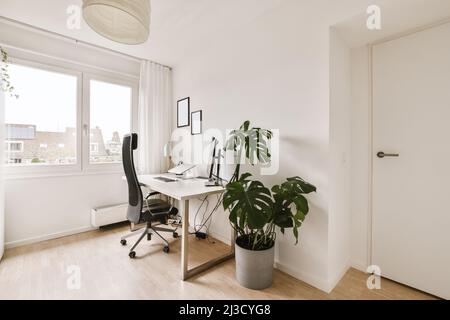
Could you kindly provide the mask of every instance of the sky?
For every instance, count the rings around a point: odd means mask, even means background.
[[[131,108],[132,90],[131,88],[97,81],[91,81],[91,93],[90,114],[91,128],[99,127],[102,129],[104,138],[111,139],[113,132],[118,131],[121,138],[131,130]]]
[[[15,94],[19,95],[18,99],[7,96],[5,117],[6,123],[37,125],[37,131],[64,132],[67,127],[75,128],[77,113],[77,77],[70,75],[57,73],[16,65],[10,65],[9,70],[11,81],[15,88]],[[98,126],[102,129],[105,141],[111,139],[114,131],[118,131],[121,137],[130,131],[131,115],[131,88],[97,81],[91,81],[90,113],[91,129]]]

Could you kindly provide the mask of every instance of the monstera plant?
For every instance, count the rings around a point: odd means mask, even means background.
[[[235,159],[236,165],[234,173],[231,182],[236,181],[240,179],[240,174],[241,162],[245,157],[252,165],[261,164],[266,164],[270,162],[271,155],[268,146],[268,142],[272,139],[273,135],[272,131],[265,129],[251,127],[250,122],[247,121],[238,129],[231,131],[226,143],[225,148],[226,151],[233,151]]]
[[[253,289],[262,289],[271,286],[274,260],[274,247],[278,228],[284,235],[286,229],[292,229],[297,245],[298,241],[299,231],[309,211],[309,205],[305,195],[316,191],[316,187],[297,176],[288,179],[280,185],[276,185],[269,189],[263,183],[252,178],[250,173],[240,174],[241,162],[238,161],[232,178],[227,185],[223,200],[224,209],[229,211],[229,219],[237,235],[236,242],[236,275],[238,280],[243,286]],[[246,121],[239,129],[231,132],[224,149],[234,152],[236,160],[240,160],[244,157],[253,165],[270,163],[271,155],[269,149],[269,141],[274,136],[270,130],[250,127],[250,122]]]
[[[227,185],[223,203],[225,208],[230,211],[229,219],[238,236],[238,244],[249,250],[267,250],[274,246],[276,238],[276,227],[279,227],[282,233],[287,229],[292,229],[296,240],[296,245],[298,242],[299,229],[304,221],[309,211],[309,207],[308,202],[304,195],[311,193],[316,191],[316,187],[310,184],[299,177],[288,178],[285,182],[280,185],[276,185],[270,190],[259,181],[251,180],[251,174],[246,173],[238,180]]]

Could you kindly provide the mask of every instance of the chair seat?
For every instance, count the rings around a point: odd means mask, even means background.
[[[172,206],[168,203],[162,200],[158,199],[152,199],[148,201],[148,208],[145,204],[143,208],[145,210],[141,215],[140,219],[140,223],[146,222],[150,222],[159,221],[163,219],[167,219],[170,216],[178,214],[178,209]]]

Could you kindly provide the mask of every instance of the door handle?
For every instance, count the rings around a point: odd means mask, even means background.
[[[393,154],[385,153],[381,151],[377,153],[377,157],[379,158],[392,157],[398,157],[401,155],[397,154]]]

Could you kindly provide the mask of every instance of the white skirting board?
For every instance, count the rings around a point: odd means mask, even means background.
[[[360,261],[352,261],[351,265],[352,267],[353,268],[360,271],[367,274],[368,264]]]
[[[327,293],[331,292],[332,288],[331,289],[329,285],[327,279],[320,278],[316,276],[309,274],[305,273],[302,271],[291,267],[276,261],[275,264],[275,268],[287,274],[288,274],[297,279],[307,283],[314,287],[315,287]]]
[[[16,247],[23,246],[40,242],[86,232],[96,230],[100,227],[112,224],[121,222],[126,221],[127,204],[121,204],[119,205],[111,206],[94,209],[92,209],[91,216],[91,226],[87,226],[63,231],[36,237],[19,240],[6,243],[6,248],[8,249]]]
[[[46,235],[30,238],[6,243],[6,249],[9,249],[36,243],[44,241],[49,240],[60,238],[90,231],[97,230],[98,228],[90,226],[85,226],[87,227],[83,227],[64,231]]]

